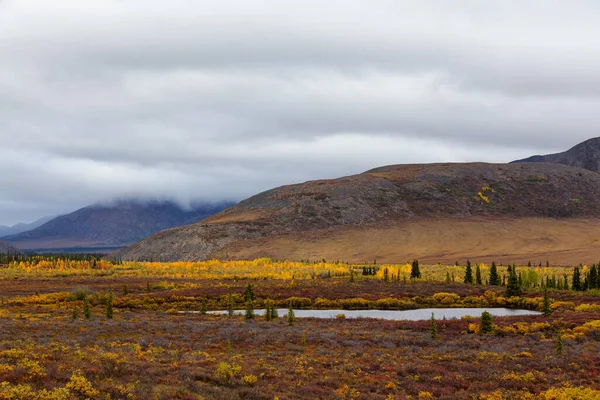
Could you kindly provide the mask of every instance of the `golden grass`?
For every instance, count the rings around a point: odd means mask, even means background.
[[[475,262],[495,262],[526,264],[530,261],[536,263],[549,261],[553,265],[576,265],[580,263],[597,263],[600,258],[598,247],[600,239],[600,219],[576,219],[522,218],[517,219],[476,217],[467,219],[455,218],[416,220],[391,223],[379,226],[334,228],[327,230],[292,234],[278,237],[244,241],[224,250],[231,258],[252,259],[260,257],[269,257],[273,259],[303,260],[338,260],[356,263],[371,262],[376,258],[378,263],[403,263],[417,258],[424,263],[452,263],[469,259]]]

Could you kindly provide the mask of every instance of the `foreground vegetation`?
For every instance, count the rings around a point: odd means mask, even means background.
[[[275,399],[436,399],[600,399],[598,368],[600,364],[600,292],[590,284],[592,267],[579,266],[580,290],[572,290],[576,269],[547,266],[497,266],[498,281],[490,276],[491,266],[471,264],[471,283],[466,265],[416,265],[412,263],[404,265],[349,265],[341,263],[277,262],[267,260],[190,263],[113,263],[93,258],[54,257],[13,260],[0,271],[0,399]],[[457,320],[391,321],[339,317],[334,319],[290,318],[286,313],[271,320],[253,315],[252,310],[266,305],[279,307],[361,309],[405,309],[427,307],[510,307],[545,311],[545,316],[497,317],[485,324],[479,316]],[[247,309],[243,316],[218,316],[203,313],[206,309]],[[196,310],[199,314],[180,314],[180,310]]]

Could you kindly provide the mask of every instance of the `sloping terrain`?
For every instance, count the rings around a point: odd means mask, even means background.
[[[231,203],[206,204],[198,205],[191,209],[184,209],[176,203],[167,201],[130,201],[118,201],[113,204],[88,206],[67,215],[57,217],[37,228],[20,234],[7,236],[2,239],[21,249],[43,249],[77,247],[95,247],[124,245],[133,243],[149,235],[168,228],[196,222],[228,207]]]
[[[586,169],[597,172],[600,172],[600,138],[592,138],[575,146],[567,151],[559,153],[546,155],[536,155],[523,160],[519,160],[514,162],[542,162],[555,163],[573,166]]]
[[[558,248],[555,244],[584,241],[589,248],[600,236],[600,232],[588,227],[596,225],[600,214],[600,174],[564,165],[543,163],[501,164],[470,163],[462,164],[398,165],[379,168],[357,175],[337,179],[316,181],[281,187],[259,194],[196,224],[162,231],[114,254],[114,258],[133,260],[200,260],[213,257],[245,258],[268,256],[279,259],[320,259],[369,262],[376,258],[382,261],[403,262],[412,258],[437,260],[462,259],[466,257],[536,255]],[[571,247],[562,246],[560,250],[569,251]]]
[[[0,237],[4,236],[13,235],[28,231],[37,228],[56,217],[44,217],[30,223],[19,223],[15,225],[11,226],[0,225]]]
[[[0,253],[7,254],[5,253],[15,254],[19,253],[19,250],[16,248],[5,242],[0,241]]]

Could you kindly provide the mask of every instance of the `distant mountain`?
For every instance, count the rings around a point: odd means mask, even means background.
[[[564,152],[554,154],[542,155],[537,155],[521,160],[514,161],[515,163],[522,162],[542,162],[562,164],[581,168],[597,172],[600,172],[600,138],[592,138],[575,146],[572,148]]]
[[[196,222],[216,213],[232,205],[232,202],[207,203],[197,204],[188,210],[171,201],[152,201],[122,200],[109,204],[100,204],[86,207],[69,214],[57,217],[32,230],[14,235],[5,236],[1,239],[21,249],[43,249],[79,247],[83,248],[123,246],[140,240],[149,235],[165,229]]]
[[[361,174],[328,180],[321,180],[279,187],[256,195],[234,206],[195,224],[162,231],[112,255],[113,259],[169,261],[173,260],[250,259],[261,257],[283,260],[337,260],[357,262],[404,262],[416,259],[434,263],[471,259],[481,262],[538,262],[548,260],[559,263],[597,262],[600,233],[600,174],[580,168],[549,163],[493,164],[480,163],[446,164],[395,165],[373,169]]]
[[[4,254],[8,253],[12,254],[16,254],[20,252],[18,249],[5,242],[1,242],[0,240],[0,253]]]
[[[55,218],[54,216],[47,216],[30,223],[19,223],[12,226],[8,226],[0,225],[0,237],[4,236],[13,235],[28,231],[36,228]]]

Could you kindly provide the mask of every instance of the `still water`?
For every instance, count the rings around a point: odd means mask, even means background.
[[[541,313],[536,311],[500,308],[429,308],[425,309],[405,310],[400,311],[396,310],[316,310],[312,309],[308,310],[293,310],[297,318],[309,317],[320,318],[334,318],[340,314],[344,314],[346,318],[373,318],[389,320],[407,320],[414,321],[427,320],[431,318],[432,312],[437,320],[445,319],[460,318],[466,316],[480,317],[483,312],[487,311],[494,316],[509,316],[540,315]],[[288,309],[278,309],[278,314],[281,318],[287,315]],[[265,309],[257,309],[254,314],[258,316],[264,315]],[[210,311],[207,313],[216,314],[227,314],[227,311]],[[244,314],[245,310],[236,310],[234,314]],[[184,313],[198,313],[192,311]]]

